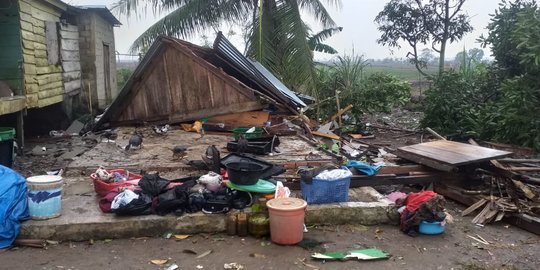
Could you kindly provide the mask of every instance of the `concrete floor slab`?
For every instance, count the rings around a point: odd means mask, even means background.
[[[93,192],[93,188],[90,180],[83,177],[77,178],[66,178],[63,192],[62,205],[62,215],[57,218],[46,220],[31,220],[22,223],[20,238],[81,241],[91,239],[124,238],[162,235],[167,232],[185,234],[223,232],[226,228],[226,214],[209,215],[201,212],[192,214],[185,214],[179,217],[172,215],[162,216],[154,215],[130,217],[120,217],[113,214],[102,213],[98,206],[98,196]],[[329,224],[355,224],[370,225],[386,223],[393,223],[392,204],[371,188],[351,189],[351,199],[355,198],[363,201],[318,205],[309,205],[306,212],[306,225]]]

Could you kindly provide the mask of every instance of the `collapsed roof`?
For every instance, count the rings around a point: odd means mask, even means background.
[[[215,40],[213,48],[206,48],[181,40],[169,37],[161,37],[156,40],[145,55],[117,97],[96,124],[95,129],[131,124],[158,123],[170,123],[190,121],[222,114],[259,110],[266,108],[270,104],[279,110],[298,115],[298,110],[307,105],[261,64],[242,55],[220,32]]]

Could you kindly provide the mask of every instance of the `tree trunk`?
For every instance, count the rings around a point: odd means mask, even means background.
[[[444,72],[445,60],[445,54],[447,38],[445,36],[444,38],[441,42],[440,54],[439,65],[439,75],[443,73]]]
[[[445,59],[445,55],[446,45],[448,38],[449,27],[450,19],[450,0],[446,0],[445,7],[445,15],[444,19],[445,19],[444,27],[444,31],[442,35],[441,42],[440,54],[439,65],[439,75],[441,75],[444,71]]]

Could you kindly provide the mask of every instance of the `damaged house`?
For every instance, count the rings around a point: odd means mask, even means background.
[[[134,124],[157,123],[174,123],[190,121],[218,115],[267,109],[276,112],[282,112],[288,114],[298,114],[299,109],[307,106],[302,100],[259,63],[251,60],[242,55],[220,32],[211,48],[201,47],[181,40],[169,37],[160,37],[153,44],[114,102],[98,121],[96,128]]]
[[[71,118],[74,108],[79,106],[85,109],[99,106],[104,107],[106,102],[112,100],[117,93],[116,86],[116,77],[114,35],[113,27],[121,25],[105,6],[93,6],[75,7],[58,0],[6,0],[0,2],[0,31],[4,40],[0,46],[0,116],[3,127],[17,124],[18,141],[22,145],[23,133],[23,123],[27,115],[43,117],[53,105],[60,106],[63,112]]]

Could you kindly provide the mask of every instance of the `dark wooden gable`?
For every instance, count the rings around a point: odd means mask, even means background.
[[[113,117],[111,124],[115,125],[129,123],[160,122],[176,122],[189,121],[211,116],[235,112],[242,112],[262,109],[264,107],[251,89],[237,80],[196,55],[187,47],[181,44],[166,40],[164,48],[154,55],[151,61],[130,89],[131,94],[122,103],[127,104],[117,117]]]

